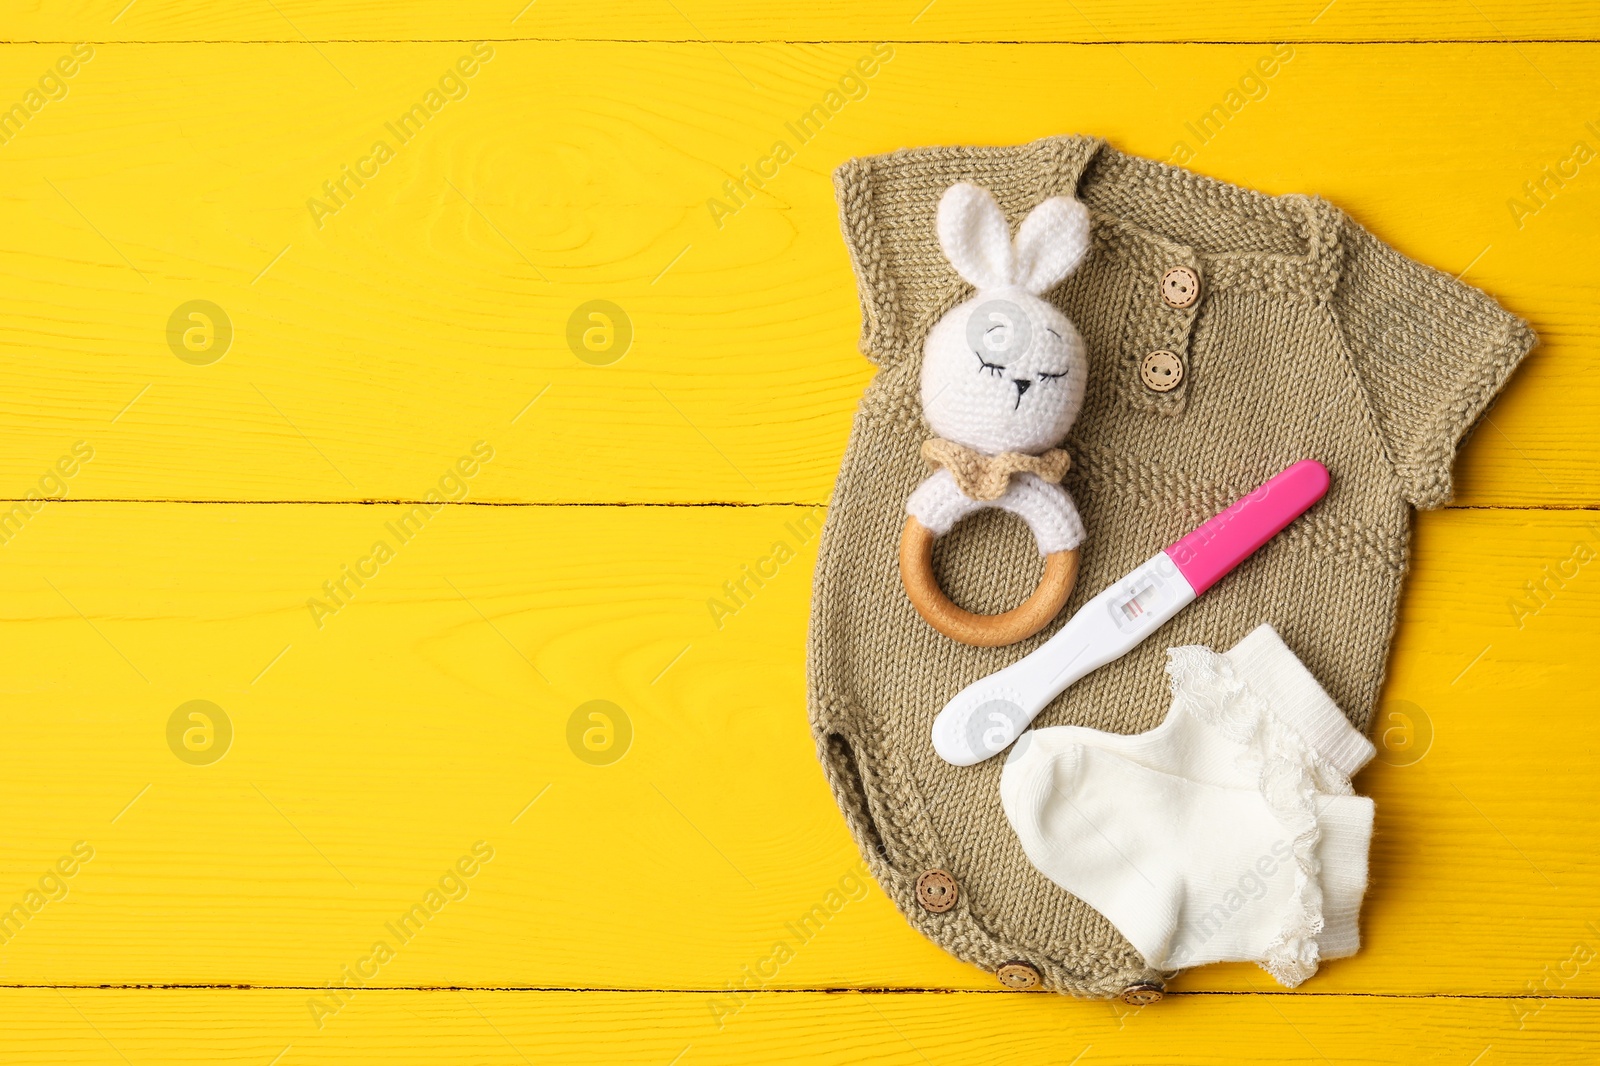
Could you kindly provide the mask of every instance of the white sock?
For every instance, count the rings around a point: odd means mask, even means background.
[[[1376,753],[1373,744],[1356,729],[1269,624],[1262,624],[1226,653],[1218,654],[1200,645],[1170,649],[1167,669],[1172,680],[1173,702],[1163,723],[1143,734],[1123,735],[1069,725],[1036,731],[1053,735],[1055,744],[1077,743],[1116,753],[1143,766],[1196,782],[1231,788],[1261,788],[1277,807],[1303,805],[1296,796],[1304,790],[1349,796],[1350,778]],[[1324,876],[1348,884],[1366,885],[1366,856],[1337,847],[1324,856]],[[1359,945],[1353,926],[1347,950],[1325,943],[1322,958],[1338,958],[1355,953]]]
[[[1226,653],[1218,654],[1200,645],[1170,649],[1167,671],[1172,680],[1173,703],[1161,725],[1141,734],[1123,735],[1074,726],[1051,727],[1073,742],[1113,752],[1149,768],[1198,782],[1237,788],[1256,787],[1263,759],[1274,754],[1306,762],[1320,791],[1341,794],[1350,793],[1349,779],[1375,755],[1374,745],[1356,729],[1269,624],[1262,624]]]
[[[1025,736],[1006,763],[1001,782],[1002,805],[1030,860],[1046,877],[1103,913],[1155,968],[1168,969],[1219,961],[1256,961],[1288,988],[1316,972],[1319,959],[1353,952],[1358,942],[1356,918],[1365,884],[1365,862],[1374,811],[1369,798],[1305,793],[1295,809],[1276,809],[1260,791],[1199,783],[1142,766],[1103,749],[1055,740],[1062,730],[1041,730]],[[1320,875],[1324,860],[1341,873],[1325,879]]]

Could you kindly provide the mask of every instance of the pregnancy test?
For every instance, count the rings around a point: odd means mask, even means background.
[[[932,727],[933,748],[952,765],[967,766],[983,761],[1009,746],[1045,706],[1065,689],[1094,670],[1125,655],[1323,497],[1329,485],[1329,472],[1319,461],[1300,460],[1171,545],[1086,603],[1053,637],[1023,659],[966,687],[941,710]]]

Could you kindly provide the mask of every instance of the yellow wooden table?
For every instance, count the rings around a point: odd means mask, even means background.
[[[1272,0],[1257,4],[813,0],[786,13],[718,0],[383,1],[41,0],[0,9],[0,584],[0,1063],[21,1063],[892,1063],[1580,1062],[1600,1058],[1600,840],[1596,640],[1600,635],[1600,471],[1592,459],[1600,402],[1600,5],[1506,0]],[[1377,736],[1383,755],[1356,783],[1379,803],[1363,952],[1288,994],[1251,966],[1205,967],[1150,1009],[1009,992],[920,939],[868,882],[815,763],[804,716],[803,646],[816,532],[868,365],[855,351],[857,312],[828,177],[840,160],[909,144],[1010,142],[1075,131],[1269,192],[1321,192],[1401,250],[1481,285],[1535,325],[1543,340],[1465,450],[1455,507],[1421,516]],[[711,603],[779,540],[796,554],[732,613]]]

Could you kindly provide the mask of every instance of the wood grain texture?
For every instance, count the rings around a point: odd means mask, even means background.
[[[181,983],[322,986],[396,936],[390,927],[480,840],[495,854],[371,979],[379,985],[722,989],[789,941],[797,957],[776,970],[773,987],[994,987],[992,977],[951,959],[911,930],[881,893],[854,880],[860,864],[817,766],[803,712],[803,648],[814,539],[802,544],[805,508],[443,507],[404,545],[394,535],[400,507],[51,503],[0,551],[0,677],[8,730],[0,754],[0,810],[13,811],[0,861],[0,902],[9,907],[80,839],[96,853],[0,950],[0,982],[11,984]],[[1518,996],[1581,943],[1600,944],[1600,830],[1593,762],[1600,724],[1581,655],[1600,623],[1600,564],[1573,560],[1600,547],[1592,513],[1454,510],[1424,517],[1378,738],[1404,754],[1390,711],[1433,738],[1414,765],[1373,764],[1357,782],[1379,807],[1363,954],[1326,967],[1307,991]],[[234,727],[231,750],[213,765],[187,765],[168,748],[168,722],[178,707],[197,698],[221,706]],[[609,766],[582,762],[568,729],[589,700],[610,700],[632,725],[627,754]],[[318,628],[307,602],[382,539],[397,553]],[[734,614],[715,617],[707,602],[782,540],[797,553]],[[1261,971],[1237,965],[1194,971],[1182,989],[1266,989]],[[1511,608],[1525,583],[1572,572],[1536,612]],[[848,900],[803,940],[789,928],[833,891]]]
[[[1047,627],[1066,605],[1076,582],[1081,552],[1076,548],[1051,553],[1045,557],[1045,567],[1038,586],[1022,603],[1012,609],[992,615],[975,614],[958,607],[940,587],[933,563],[933,548],[937,536],[915,518],[908,516],[901,535],[898,556],[902,585],[915,610],[931,626],[953,640],[980,647],[1002,647],[1022,641]]]
[[[575,0],[471,0],[443,7],[420,0],[274,0],[273,4],[195,5],[178,0],[59,0],[7,15],[7,40],[176,41],[271,41],[545,39],[716,41],[822,40],[1168,42],[1455,40],[1593,40],[1600,35],[1600,14],[1591,3],[1558,3],[1553,0],[1475,0],[1467,5],[1435,0],[1383,3],[1377,0],[1269,0],[1186,5],[1152,2],[1009,0],[980,4],[951,0],[864,3],[828,0],[781,8],[715,0],[656,3],[645,0],[618,0],[601,8]]]
[[[1598,6],[1503,0],[1283,0],[1191,6],[1094,0],[756,6],[713,0],[188,3],[183,0],[49,0],[8,9],[1,22],[0,108],[29,104],[22,127],[0,127],[0,500],[0,541],[0,1063],[636,1062],[673,1066],[720,1062],[1541,1063],[1600,1058],[1599,714],[1587,662],[1600,626],[1600,474],[1589,456],[1600,407],[1600,281],[1588,265],[1600,231],[1600,181],[1574,145],[1600,146]],[[1097,132],[1124,150],[1165,159],[1186,145],[1193,169],[1269,192],[1320,192],[1402,251],[1490,290],[1543,337],[1457,463],[1458,509],[1420,516],[1371,766],[1356,783],[1379,804],[1362,953],[1287,994],[1250,965],[1194,970],[1151,1009],[1007,992],[918,937],[868,880],[817,768],[804,718],[803,648],[817,525],[869,366],[854,350],[858,316],[828,175],[844,158],[925,143],[1013,143],[1060,132]],[[717,220],[707,206],[876,42],[895,41],[894,56],[748,203]],[[168,317],[195,298],[222,305],[235,334],[220,362],[183,362],[169,346]],[[568,319],[594,299],[621,305],[634,333],[622,359],[585,361],[568,345]],[[388,130],[478,42],[495,50],[413,136]],[[781,541],[795,554],[732,612],[710,605]],[[395,150],[364,183],[326,194],[382,138]],[[1245,79],[1271,40],[1298,43],[1271,79]],[[40,83],[76,42],[93,42],[69,79]],[[433,494],[492,506],[400,507]],[[795,957],[768,974],[778,941]]]
[[[1403,251],[1484,287],[1534,324],[1544,340],[1472,439],[1458,469],[1463,504],[1580,506],[1600,499],[1600,469],[1571,444],[1600,418],[1600,281],[1585,265],[1600,234],[1600,181],[1583,166],[1529,214],[1509,205],[1582,140],[1600,149],[1596,45],[1304,46],[1203,144],[1188,127],[1226,100],[1267,47],[904,45],[746,207],[715,220],[706,203],[839,81],[868,45],[507,43],[404,145],[387,129],[470,49],[468,44],[103,44],[1,150],[0,497],[23,497],[74,440],[91,441],[97,457],[68,488],[78,498],[266,500],[416,499],[473,440],[493,440],[501,454],[472,488],[478,500],[553,502],[818,502],[826,500],[869,364],[854,352],[858,315],[828,175],[842,159],[914,143],[1015,142],[1066,131],[1095,131],[1127,150],[1164,159],[1187,141],[1197,170],[1271,191],[1323,193]],[[181,361],[168,348],[168,316],[197,297],[222,305],[235,327],[231,350],[207,367]],[[632,348],[613,365],[591,366],[568,349],[568,318],[595,298],[620,303],[633,323]],[[52,44],[0,48],[0,88],[19,99],[68,48]],[[330,216],[306,206],[383,138],[396,152]],[[121,22],[179,10],[143,0]]]
[[[1235,1066],[1240,1063],[1359,1064],[1366,1066],[1492,1062],[1510,1065],[1592,1061],[1600,1051],[1600,1004],[1587,1000],[1512,1007],[1500,1001],[1449,998],[1242,996],[1179,996],[1138,1011],[1040,994],[766,994],[718,1026],[704,995],[663,993],[596,993],[477,991],[362,991],[320,1029],[311,1025],[305,990],[28,990],[0,991],[0,1024],[6,1029],[0,1064],[194,1063],[257,1066],[277,1061],[286,1066],[378,1061],[400,1065],[448,1062],[491,1064],[680,1063],[685,1066],[727,1063],[906,1064],[961,1062],[1112,1063],[1133,1066]]]

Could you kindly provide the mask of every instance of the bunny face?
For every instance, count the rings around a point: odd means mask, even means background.
[[[925,346],[920,393],[926,420],[937,435],[991,455],[1009,451],[1037,454],[1058,445],[1081,409],[1087,375],[1086,346],[1067,318],[1045,301],[1020,290],[998,290],[976,296],[951,311],[935,326]]]
[[[931,428],[942,437],[991,455],[1009,451],[1037,454],[1060,444],[1081,408],[1087,376],[1086,346],[1064,315],[1040,296],[1074,271],[1088,250],[1089,221],[1086,209],[1074,200],[1053,197],[1036,207],[1022,223],[1014,244],[1004,216],[988,191],[960,183],[947,190],[939,205],[938,228],[942,247],[959,274],[979,289],[975,296],[948,312],[931,330],[925,345],[920,389],[924,415]]]

